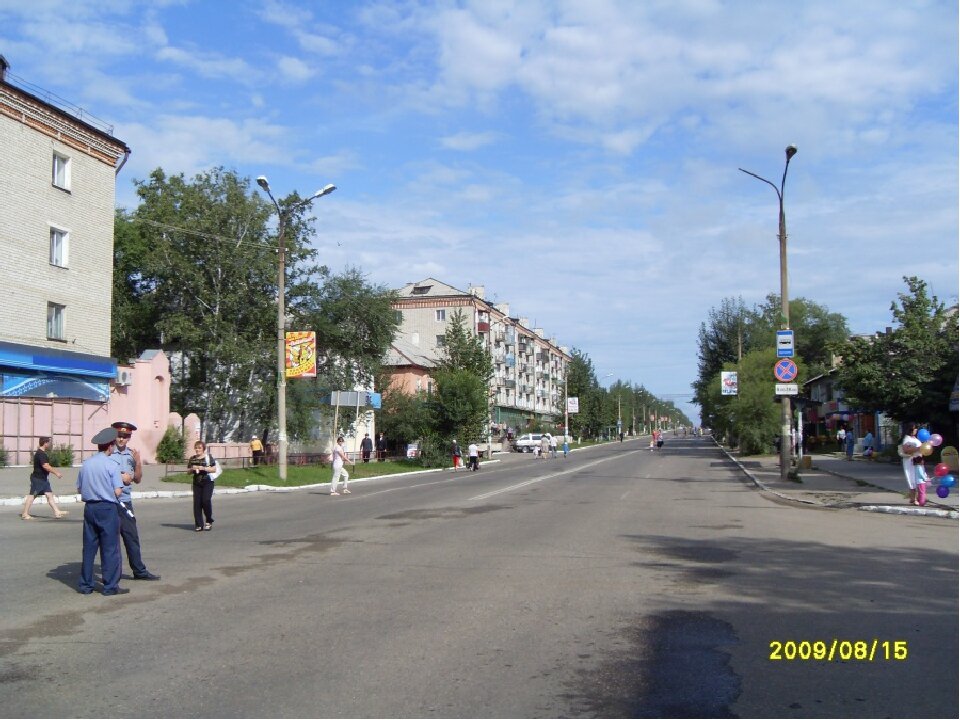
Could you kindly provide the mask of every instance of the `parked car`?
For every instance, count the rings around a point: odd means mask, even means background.
[[[540,445],[542,436],[540,433],[527,433],[517,437],[514,441],[513,446],[514,450],[518,452],[524,452],[533,453],[535,447]]]

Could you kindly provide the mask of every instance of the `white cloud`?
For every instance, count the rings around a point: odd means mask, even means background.
[[[315,74],[315,70],[310,67],[307,63],[297,58],[286,56],[278,58],[277,66],[280,73],[285,79],[295,82],[302,82],[308,80]]]
[[[443,148],[461,151],[472,151],[488,145],[496,141],[497,133],[491,132],[461,132],[459,133],[441,138],[440,143]]]

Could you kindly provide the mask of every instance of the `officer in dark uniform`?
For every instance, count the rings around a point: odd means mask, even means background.
[[[128,447],[128,443],[132,433],[138,428],[130,422],[117,421],[111,425],[118,431],[113,452],[110,457],[119,467],[123,484],[123,491],[119,499],[118,509],[120,525],[120,533],[134,580],[161,580],[160,576],[149,572],[142,559],[138,529],[132,501],[131,488],[132,483],[140,484],[142,476],[142,466],[139,452]],[[120,562],[122,572],[122,556]]]
[[[85,504],[84,514],[82,566],[78,592],[87,595],[93,592],[93,563],[99,549],[103,581],[103,595],[113,595],[129,593],[128,589],[120,589],[121,561],[119,546],[119,520],[117,508],[123,485],[118,465],[110,458],[118,431],[111,427],[100,431],[90,441],[98,447],[98,453],[83,462],[79,471],[77,481],[77,490]]]

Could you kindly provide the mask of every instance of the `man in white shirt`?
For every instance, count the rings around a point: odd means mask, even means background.
[[[474,471],[479,470],[479,452],[477,444],[475,442],[471,442],[468,446],[468,468]]]

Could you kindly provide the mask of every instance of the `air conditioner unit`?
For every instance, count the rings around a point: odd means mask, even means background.
[[[117,375],[116,384],[120,386],[128,386],[132,385],[133,379],[133,370],[119,369]]]

